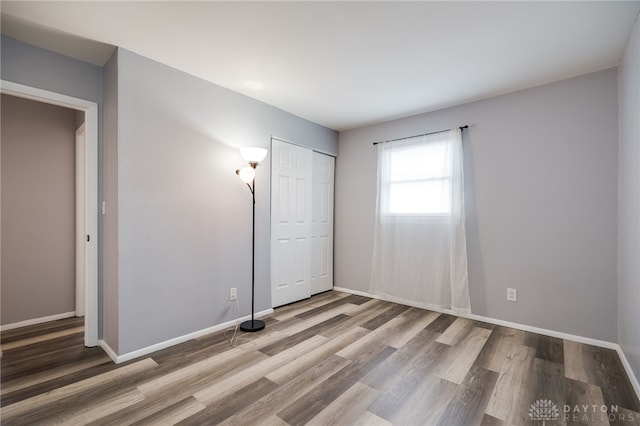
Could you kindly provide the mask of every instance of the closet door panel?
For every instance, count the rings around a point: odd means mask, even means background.
[[[272,189],[271,216],[272,242],[271,246],[272,258],[271,262],[272,304],[275,307],[310,297],[311,293],[311,255],[312,187],[312,150],[273,139],[272,140]]]
[[[312,247],[311,270],[311,294],[315,294],[333,289],[333,226],[334,204],[334,186],[335,158],[321,153],[313,152],[312,204],[312,228],[311,243]]]

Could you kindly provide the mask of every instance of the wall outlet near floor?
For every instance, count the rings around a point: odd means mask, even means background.
[[[232,301],[237,299],[237,288],[230,288],[229,291],[229,300]]]
[[[516,302],[517,300],[517,289],[513,288],[507,288],[507,300],[509,301]]]

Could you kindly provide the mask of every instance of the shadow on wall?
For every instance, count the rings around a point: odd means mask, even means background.
[[[234,171],[245,164],[237,148],[216,140],[161,109],[151,109],[142,113],[141,122],[148,122],[151,117],[156,126],[134,125],[120,130],[119,154],[124,159],[119,168],[120,289],[121,299],[121,323],[137,325],[122,337],[125,352],[235,319],[237,315],[236,305],[228,302],[229,287],[237,287],[241,316],[250,312],[251,259],[251,196]],[[256,265],[256,311],[270,307],[269,257],[259,254]],[[269,191],[262,191],[266,200],[257,200],[256,253],[268,253]],[[261,185],[269,186],[268,166],[258,170]],[[145,303],[151,293],[154,303]]]
[[[479,241],[476,201],[475,175],[474,164],[473,132],[465,131],[463,133],[464,166],[465,174],[465,212],[466,220],[465,225],[468,260],[469,280],[469,288],[472,313],[482,315],[486,312],[486,297],[487,291],[484,279],[485,275]]]

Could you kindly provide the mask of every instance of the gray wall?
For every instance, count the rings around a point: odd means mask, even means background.
[[[640,216],[640,48],[640,22],[636,21],[635,27],[627,44],[624,55],[618,70],[619,94],[619,131],[620,135],[619,149],[619,252],[618,277],[618,340],[639,381],[640,379],[640,311],[639,307],[640,295]]]
[[[0,40],[1,46],[0,52],[1,58],[0,77],[5,80],[70,96],[98,103],[98,145],[99,165],[103,162],[102,141],[102,125],[103,69],[99,67],[30,45],[2,35]],[[102,248],[99,246],[99,277],[98,284],[99,300],[102,300]],[[102,200],[102,168],[98,169],[99,184],[99,200]],[[102,306],[99,302],[99,335],[102,336]],[[102,228],[102,221],[99,217],[99,238],[103,241]]]
[[[118,152],[117,148],[118,116],[118,73],[117,50],[105,65],[104,70],[104,135],[103,178],[103,199],[106,203],[103,218],[104,237],[103,242],[103,298],[104,313],[103,320],[103,339],[114,351],[118,352],[118,208]]]
[[[337,154],[337,132],[121,49],[103,68],[97,67],[2,36],[2,79],[97,102],[99,106],[99,199],[107,201],[105,217],[100,217],[100,238],[103,243],[99,255],[100,335],[119,355],[235,318],[235,306],[227,301],[229,287],[238,287],[241,316],[249,313],[250,277],[251,207],[250,194],[234,173],[235,169],[244,165],[237,148],[244,146],[269,146],[271,135],[300,143],[325,152]],[[256,311],[271,307],[269,283],[269,164],[267,160],[258,170],[257,192]]]
[[[227,300],[230,287],[237,287],[241,316],[250,313],[251,260],[251,194],[234,173],[237,168],[245,165],[237,149],[243,146],[270,147],[270,136],[274,135],[331,153],[337,153],[337,133],[267,105],[122,49],[118,49],[117,143],[118,263],[119,336],[118,353],[122,354],[236,318],[236,305]],[[257,169],[256,242],[256,312],[270,308],[270,246],[269,241],[270,169],[267,161]]]
[[[94,65],[27,44],[3,35],[1,39],[2,79],[87,100],[102,103],[102,68]]]
[[[2,199],[2,309],[1,321],[2,325],[75,311],[75,111],[68,109],[6,95],[1,95],[1,115],[2,185],[1,189]]]
[[[336,202],[335,285],[361,291],[368,291],[373,238],[376,184],[376,152],[371,142],[407,136],[469,124],[464,133],[467,230],[470,296],[473,314],[609,341],[616,341],[617,162],[617,81],[615,68],[535,88],[455,107],[340,133],[340,154],[337,160]],[[518,288],[518,303],[506,302],[506,287]]]

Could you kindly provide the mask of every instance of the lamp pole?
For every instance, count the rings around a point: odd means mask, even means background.
[[[247,182],[247,184],[252,194],[252,276],[251,299],[251,320],[240,323],[240,330],[248,332],[255,332],[264,329],[265,325],[264,321],[254,319],[255,294],[255,206],[256,202],[255,197],[255,175],[250,186]],[[258,164],[257,162],[250,162],[250,166],[255,170]]]

